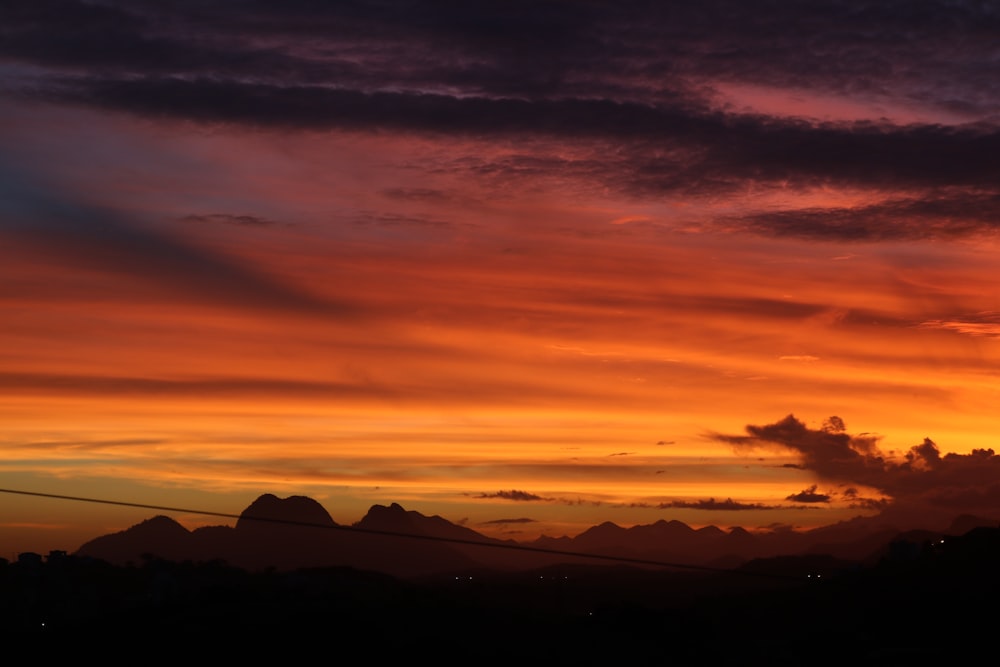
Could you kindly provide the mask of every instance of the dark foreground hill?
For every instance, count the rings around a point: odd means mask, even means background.
[[[525,662],[530,664],[729,665],[841,665],[954,664],[993,654],[995,617],[992,610],[1000,590],[1000,528],[976,528],[963,535],[939,541],[895,542],[877,562],[865,565],[814,556],[757,560],[731,572],[685,572],[607,565],[562,565],[529,570],[404,579],[342,566],[253,572],[220,562],[174,562],[151,557],[126,567],[72,554],[0,565],[0,638],[8,654],[37,662],[190,662],[356,661],[458,664]]]

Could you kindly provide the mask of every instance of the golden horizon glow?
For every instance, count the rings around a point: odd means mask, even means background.
[[[222,71],[123,70],[107,81],[86,59],[57,67],[22,53],[0,75],[0,84],[25,93],[0,103],[0,487],[239,513],[258,494],[311,495],[340,522],[358,521],[370,505],[395,502],[493,534],[525,539],[574,533],[606,520],[627,526],[675,518],[695,526],[817,527],[892,508],[919,516],[925,503],[947,512],[990,510],[993,488],[979,479],[972,501],[960,492],[972,452],[996,449],[1000,322],[995,157],[977,146],[995,141],[996,123],[971,92],[963,105],[938,103],[913,81],[888,81],[857,91],[843,71],[818,87],[804,84],[797,68],[717,71],[677,53],[677,69],[642,60],[641,48],[617,56],[638,63],[612,74],[552,73],[553,93],[506,91],[520,76],[458,84],[489,72],[451,72],[452,55],[432,49],[427,80],[349,82],[318,80],[311,66],[280,82]],[[40,506],[0,496],[0,550],[64,548],[143,514],[106,508]],[[358,44],[358,66],[409,62],[396,42],[385,50]],[[800,420],[768,439],[745,441],[751,426],[779,425],[789,414]],[[927,468],[947,459],[927,489],[909,479],[916,458]],[[233,88],[174,99],[174,86],[209,87],[222,81]],[[291,59],[287,34],[257,38]],[[913,451],[928,437],[939,458],[921,459]],[[33,95],[20,82],[36,76],[49,95]]]

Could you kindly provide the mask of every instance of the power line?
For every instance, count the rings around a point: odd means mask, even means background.
[[[335,530],[384,536],[459,544],[470,546],[536,553],[559,556],[610,561],[628,564],[732,574],[795,580],[800,578],[773,573],[765,573],[646,559],[553,549],[506,542],[482,541],[468,539],[373,529],[335,524],[325,524],[287,519],[255,516],[123,501],[0,488],[0,493],[146,509],[168,512],[203,515],[241,520],[247,520],[322,529]]]

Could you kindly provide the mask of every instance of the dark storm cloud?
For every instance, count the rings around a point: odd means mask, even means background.
[[[33,5],[0,9],[3,40],[0,52],[10,58],[75,72],[92,67],[115,73],[165,73],[316,82],[365,89],[450,87],[473,93],[549,91],[565,77],[558,73],[580,69],[580,58],[600,63],[584,3],[567,12],[561,3],[525,3],[365,2],[343,3],[288,2],[278,5],[250,2],[196,3],[107,3],[100,5],[62,0],[41,0]]]
[[[1000,230],[1000,192],[959,192],[936,196],[931,194],[923,198],[912,198],[886,201],[871,205],[852,208],[816,208],[758,213],[733,220],[733,225],[778,236],[836,240],[874,241],[900,239],[929,239],[955,237],[978,232],[994,232]]]
[[[523,155],[518,162],[484,162],[478,169],[495,175],[524,176],[533,172],[560,173],[606,181],[632,194],[646,196],[679,192],[732,191],[750,181],[815,185],[826,182],[899,188],[992,187],[1000,174],[1000,131],[992,127],[896,126],[866,123],[810,123],[751,115],[732,116],[713,111],[592,99],[516,99],[462,98],[430,93],[366,92],[315,86],[278,85],[205,79],[143,77],[124,79],[64,79],[42,95],[46,99],[128,111],[145,116],[162,116],[205,122],[308,129],[384,129],[471,136],[534,135],[595,141],[594,150],[603,149],[601,142],[615,142],[616,151],[592,155],[593,159],[571,162],[546,156]],[[952,211],[957,204],[938,203],[939,213]],[[995,193],[988,191],[982,196],[995,203]],[[933,204],[922,211],[926,216],[935,212]]]
[[[220,14],[208,22],[192,13],[171,13],[168,3],[95,3],[70,0],[40,0],[32,3],[5,3],[0,10],[0,54],[8,59],[52,68],[62,72],[138,74],[178,74],[205,72],[226,76],[284,77],[293,71],[297,79],[310,78],[310,61],[288,55],[283,48],[262,48],[254,45],[250,35],[233,35]],[[340,63],[345,72],[338,72],[336,59],[324,63],[325,74],[346,74],[358,66]]]
[[[716,439],[741,448],[755,448],[777,446],[797,452],[801,456],[803,468],[812,472],[823,482],[855,484],[873,488],[893,499],[893,504],[906,505],[920,503],[936,507],[967,511],[992,511],[1000,501],[1000,457],[991,449],[973,449],[969,454],[941,453],[936,443],[928,439],[904,452],[884,452],[878,447],[879,437],[867,434],[850,435],[839,419],[831,418],[821,429],[811,429],[791,414],[778,422],[762,426],[747,425],[745,435],[715,435]]]
[[[197,121],[295,129],[384,129],[456,135],[485,136],[530,134],[563,137],[633,139],[648,138],[703,139],[724,128],[722,114],[695,115],[680,107],[662,107],[605,99],[568,98],[550,99],[495,98],[482,96],[462,97],[431,92],[372,91],[316,85],[229,80],[210,77],[152,76],[111,78],[78,76],[53,79],[46,90],[35,91],[39,98],[57,102],[71,102],[153,116],[171,117]]]
[[[721,223],[729,229],[845,241],[949,237],[994,230],[1000,178],[1000,39],[1000,16],[995,6],[973,2],[872,2],[775,0],[766,6],[722,0],[701,3],[591,2],[375,2],[319,3],[303,0],[284,3],[240,2],[85,3],[68,0],[42,0],[0,8],[0,54],[15,72],[0,83],[12,95],[164,118],[280,129],[386,130],[523,141],[524,155],[480,158],[460,166],[485,178],[532,179],[539,176],[575,179],[638,198],[713,195],[781,187],[854,186],[876,192],[932,190],[930,198],[908,194],[860,208],[765,211]],[[894,107],[920,106],[982,122],[962,126],[894,124],[874,113],[867,122],[814,122],[747,112],[723,101],[726,84],[841,96]],[[573,141],[577,157],[560,156],[529,140]]]
[[[477,497],[485,499],[497,498],[518,501],[549,501],[553,499],[549,498],[545,498],[535,494],[519,490],[514,490],[506,491],[502,490],[495,493],[482,493]]]
[[[998,74],[996,35],[1000,27],[997,9],[987,3],[823,0],[807,3],[779,0],[764,5],[721,0],[692,3],[521,1],[499,0],[460,4],[443,0],[319,3],[307,0],[284,2],[107,2],[99,4],[59,0],[7,4],[0,14],[3,30],[2,51],[8,58],[68,68],[101,67],[109,71],[171,72],[188,75],[214,74],[326,83],[361,88],[459,89],[464,94],[596,96],[638,99],[667,95],[681,83],[709,78],[846,93],[904,96],[961,109],[995,109]]]
[[[720,120],[717,130],[699,138],[698,150],[689,156],[659,155],[647,145],[632,151],[622,188],[644,197],[674,191],[697,193],[719,192],[734,193],[749,183],[806,187],[834,184],[893,189],[960,187],[991,188],[1000,170],[1000,159],[993,151],[1000,147],[1000,132],[994,128],[925,126],[898,127],[886,124],[852,123],[811,124],[799,121],[771,119],[759,116],[744,116]]]

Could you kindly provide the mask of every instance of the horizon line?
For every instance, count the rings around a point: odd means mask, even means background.
[[[579,558],[585,558],[656,567],[685,569],[712,572],[797,580],[800,578],[772,573],[764,573],[694,564],[673,562],[536,547],[515,542],[498,541],[482,534],[483,541],[372,529],[335,523],[325,524],[296,520],[253,516],[213,511],[80,496],[74,496],[16,489],[0,488],[0,493],[120,506],[157,510],[168,512],[195,514],[242,520],[258,521],[312,528],[332,529],[376,535],[443,542],[488,548],[497,548]]]

